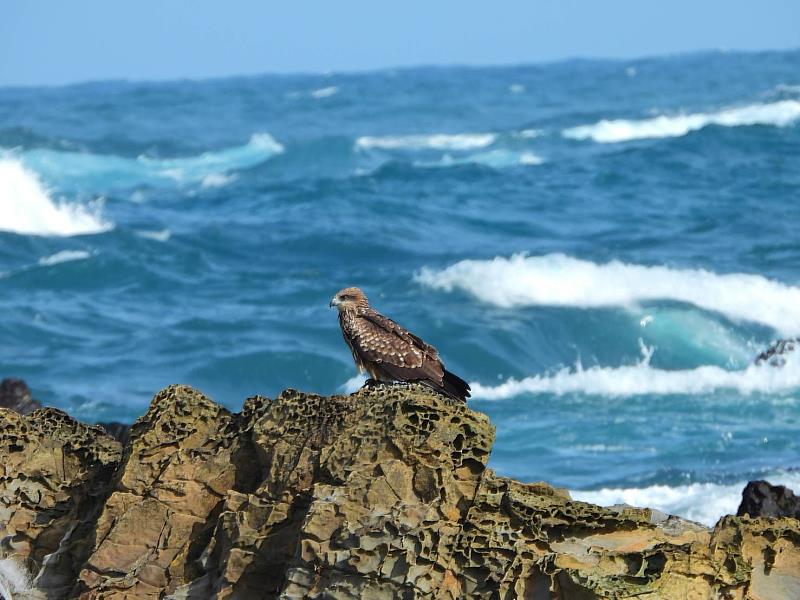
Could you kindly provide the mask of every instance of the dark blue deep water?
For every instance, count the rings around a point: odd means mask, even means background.
[[[800,360],[791,359],[784,369],[751,367],[752,357],[777,337],[800,334],[800,51],[751,54],[711,53],[630,61],[578,61],[504,68],[425,68],[357,74],[258,77],[160,83],[102,82],[55,88],[0,88],[0,375],[26,378],[38,398],[87,421],[136,419],[159,387],[188,382],[234,410],[252,393],[274,395],[287,386],[328,394],[359,385],[328,300],[342,286],[360,285],[378,308],[438,347],[448,367],[474,384],[473,407],[488,414],[498,429],[492,464],[502,474],[566,486],[585,499],[652,505],[707,522],[735,508],[742,482],[760,476],[800,487]]]

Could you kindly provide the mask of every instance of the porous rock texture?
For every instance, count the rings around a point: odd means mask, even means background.
[[[95,523],[121,460],[121,446],[106,436],[100,428],[83,425],[59,410],[45,407],[25,416],[6,409],[0,409],[0,558],[13,557],[28,562],[36,574],[36,587],[48,590],[46,597],[61,598],[68,596],[77,580],[79,567],[88,557],[94,545]]]
[[[37,575],[35,598],[312,599],[623,599],[745,599],[774,600],[800,598],[800,521],[789,518],[724,517],[713,530],[654,511],[623,506],[604,508],[571,500],[566,492],[542,483],[524,484],[495,475],[486,465],[495,434],[486,416],[419,386],[375,386],[349,396],[322,397],[288,390],[273,401],[259,396],[247,400],[242,412],[234,415],[188,386],[173,386],[158,393],[146,414],[133,427],[122,457],[119,444],[98,428],[84,426],[49,408],[26,417],[2,412],[0,459],[5,468],[0,493],[5,553],[26,557]]]

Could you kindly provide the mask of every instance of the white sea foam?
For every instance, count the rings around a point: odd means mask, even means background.
[[[366,375],[359,373],[354,376],[346,381],[340,388],[342,392],[349,394],[353,393],[357,391],[363,386],[367,379]]]
[[[367,136],[359,137],[355,143],[357,149],[362,150],[378,149],[387,150],[438,150],[465,151],[488,147],[496,140],[496,133],[464,133],[462,134],[420,134],[389,136]]]
[[[22,561],[14,557],[7,557],[0,559],[0,597],[10,600],[18,598],[28,598],[33,597],[35,591],[31,582],[31,577]]]
[[[337,86],[330,86],[322,88],[312,91],[310,94],[312,97],[318,99],[330,97],[337,94],[339,90]]]
[[[544,159],[530,152],[523,152],[519,158],[519,165],[539,165],[544,163]]]
[[[513,83],[515,84],[510,84],[508,89],[511,93],[518,94],[525,92],[525,86],[521,84]]]
[[[27,167],[34,170],[47,180],[67,189],[74,187],[95,189],[127,187],[145,184],[160,185],[167,183],[192,183],[199,182],[206,187],[224,185],[230,181],[227,174],[233,170],[253,167],[284,151],[284,147],[267,133],[259,133],[252,136],[247,144],[187,157],[162,159],[143,156],[132,158],[110,155],[58,151],[47,149],[34,149],[20,153],[18,157]]]
[[[157,231],[146,230],[138,231],[137,233],[140,237],[164,243],[168,241],[171,237],[171,231],[168,229],[161,230],[155,230]]]
[[[439,161],[417,161],[415,165],[425,167],[446,167],[465,164],[478,164],[488,166],[495,169],[507,168],[517,166],[531,166],[543,164],[544,159],[529,151],[520,152],[502,149],[493,149],[488,151],[464,155],[454,156],[446,153]]]
[[[777,368],[767,365],[758,366],[752,365],[743,370],[733,371],[716,366],[707,365],[685,370],[665,370],[652,367],[648,356],[637,364],[612,367],[593,366],[585,369],[580,364],[551,373],[526,377],[520,380],[510,379],[498,385],[485,385],[475,382],[470,383],[473,398],[484,400],[502,400],[526,394],[541,394],[546,393],[560,395],[576,393],[612,397],[655,395],[693,395],[708,394],[725,390],[734,390],[740,393],[749,394],[758,392],[778,395],[790,393],[800,389],[800,358],[789,355],[786,368]]]
[[[489,260],[464,260],[439,271],[424,268],[414,278],[428,287],[445,291],[463,290],[483,302],[502,307],[546,305],[588,308],[614,306],[629,307],[645,301],[666,300],[687,303],[706,310],[721,313],[732,319],[751,321],[767,325],[782,333],[796,335],[800,330],[800,288],[757,275],[737,273],[720,274],[700,269],[679,269],[662,266],[645,266],[614,261],[600,264],[559,254],[532,256],[517,254],[509,258],[499,257]]]
[[[572,497],[577,500],[607,506],[618,504],[627,504],[639,507],[655,508],[668,514],[674,514],[712,527],[723,515],[736,513],[746,481],[741,481],[731,484],[698,483],[676,486],[656,485],[640,488],[618,488],[589,491],[571,491]],[[800,472],[776,472],[763,478],[775,485],[783,485],[796,491],[800,488]]]
[[[36,174],[22,165],[18,160],[7,158],[0,158],[0,230],[13,232],[26,235],[53,236],[69,236],[101,233],[110,230],[114,225],[102,219],[100,203],[87,206],[75,203],[54,202]]]
[[[247,144],[217,151],[207,152],[197,156],[183,158],[165,159],[153,159],[142,156],[136,160],[142,164],[153,169],[153,174],[180,180],[202,181],[210,176],[217,175],[223,175],[230,170],[248,168],[259,164],[271,157],[283,153],[286,149],[268,133],[257,133],[252,136]]]
[[[800,119],[800,100],[783,100],[775,102],[755,104],[725,109],[716,112],[669,115],[661,115],[650,119],[636,120],[619,119],[615,120],[602,120],[594,124],[577,126],[563,130],[562,135],[567,138],[579,140],[590,139],[599,143],[614,143],[640,139],[653,138],[679,137],[711,125],[729,127],[763,125],[782,127],[790,125]]]
[[[546,133],[541,129],[524,129],[512,134],[516,137],[527,139],[532,139],[540,137]]]
[[[88,258],[92,255],[90,252],[83,250],[64,250],[39,259],[38,264],[42,266],[50,266],[57,265],[62,263],[83,260]]]
[[[235,175],[228,175],[220,173],[214,173],[207,175],[202,179],[201,186],[204,188],[215,188],[224,186],[231,182],[236,178]]]

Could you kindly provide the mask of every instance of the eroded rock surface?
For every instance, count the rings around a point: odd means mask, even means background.
[[[134,426],[120,463],[118,445],[99,430],[64,421],[84,434],[82,455],[76,456],[68,478],[76,509],[61,512],[76,532],[69,535],[56,518],[44,534],[38,525],[27,531],[16,517],[13,537],[35,566],[67,540],[74,566],[58,572],[74,578],[71,587],[40,576],[41,589],[49,598],[300,599],[555,599],[636,598],[649,600],[675,598],[766,599],[800,598],[800,522],[790,519],[724,517],[713,530],[650,510],[622,506],[605,508],[570,500],[567,493],[543,483],[524,484],[498,476],[486,467],[495,432],[485,416],[421,387],[379,386],[348,396],[321,397],[288,390],[275,399],[249,398],[241,414],[232,414],[191,388],[173,385],[156,396],[148,412]],[[3,431],[40,430],[45,410],[26,418],[13,415]],[[0,460],[12,455],[9,433],[1,434]],[[5,501],[3,507],[11,517],[24,500]],[[48,477],[56,477],[57,466],[46,462]],[[15,478],[6,476],[4,489],[13,489]],[[40,515],[26,514],[37,523],[47,523]]]
[[[27,416],[0,408],[0,555],[26,559],[37,574],[35,584],[48,592],[46,597],[65,598],[76,582],[79,569],[90,553],[94,543],[95,523],[121,460],[121,446],[98,428],[83,425],[57,409],[48,408],[35,411]]]

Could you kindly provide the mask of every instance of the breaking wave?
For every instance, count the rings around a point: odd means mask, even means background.
[[[783,100],[778,102],[755,104],[725,109],[716,112],[669,115],[662,115],[653,118],[640,120],[602,120],[594,124],[569,128],[562,131],[564,137],[577,140],[592,140],[599,143],[615,143],[650,138],[681,137],[710,125],[729,127],[761,125],[783,127],[791,124],[800,119],[800,100]]]
[[[51,236],[70,236],[102,233],[113,228],[113,224],[104,220],[101,214],[101,206],[98,202],[88,206],[76,203],[54,202],[35,173],[25,168],[17,159],[0,159],[0,230],[26,235]]]
[[[536,256],[517,254],[509,258],[497,257],[491,260],[463,260],[439,271],[425,268],[414,276],[418,282],[431,288],[446,291],[463,290],[483,302],[501,307],[548,305],[587,308],[616,306],[629,307],[641,302],[663,300],[682,302],[725,315],[730,318],[764,324],[780,332],[795,335],[800,329],[800,288],[789,285],[757,275],[738,273],[720,274],[700,269],[679,269],[662,266],[645,266],[614,261],[600,264],[559,254]]]
[[[741,494],[748,481],[742,481],[732,484],[698,483],[676,486],[656,485],[640,488],[609,488],[592,491],[570,491],[572,497],[576,500],[607,506],[618,504],[627,504],[632,506],[653,508],[707,525],[712,526],[724,515],[735,514],[741,500]],[[777,472],[764,478],[774,485],[783,485],[796,491],[800,487],[800,472]]]
[[[585,369],[579,364],[572,368],[564,368],[554,373],[527,377],[520,380],[511,379],[494,386],[470,383],[473,399],[492,400],[502,400],[526,394],[537,394],[546,393],[560,395],[578,393],[609,397],[712,394],[723,390],[734,390],[744,394],[758,393],[785,394],[800,389],[800,358],[796,354],[787,356],[787,363],[782,369],[766,365],[751,365],[744,370],[733,371],[710,365],[684,370],[665,370],[650,366],[651,348],[639,364],[614,367],[595,366]]]
[[[77,188],[99,189],[131,187],[144,184],[150,185],[200,183],[205,187],[224,185],[231,180],[225,175],[230,171],[253,167],[284,151],[284,147],[268,134],[260,133],[252,136],[247,144],[185,158],[157,159],[144,156],[133,158],[110,155],[58,151],[47,149],[33,149],[19,153],[20,160],[28,167],[36,171],[47,181],[68,189]]]
[[[488,147],[496,141],[497,135],[493,133],[465,133],[463,134],[433,134],[427,135],[419,134],[392,136],[365,136],[357,138],[355,145],[357,149],[362,150],[380,149],[385,150],[445,150],[460,151],[471,150]]]

